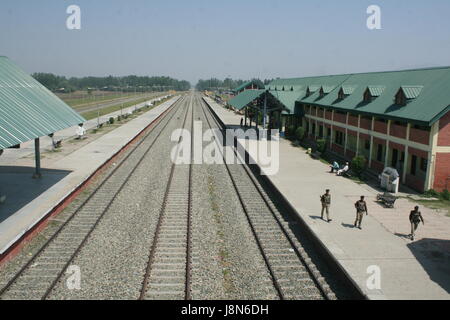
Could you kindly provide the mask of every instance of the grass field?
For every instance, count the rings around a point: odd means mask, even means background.
[[[426,207],[433,209],[446,210],[447,212],[446,214],[449,218],[450,216],[450,201],[442,199],[438,200],[411,200],[418,203]]]
[[[63,101],[76,110],[81,108],[85,108],[90,106],[94,106],[99,103],[105,103],[112,102],[116,100],[131,98],[133,98],[133,97],[137,99],[141,97],[149,97],[153,94],[146,93],[148,94],[128,95],[123,95],[119,94],[103,96],[96,96],[95,98],[85,99],[63,99]]]
[[[104,108],[100,110],[100,116],[114,112],[120,110],[122,107],[122,103],[120,103],[115,105]],[[125,109],[132,106],[149,100],[149,97],[145,97],[140,99],[129,102],[123,104],[123,108]],[[92,110],[94,111],[89,111],[81,114],[84,118],[88,120],[96,118],[98,115],[98,111],[96,110]],[[155,98],[164,94],[160,93],[162,94],[152,97]]]

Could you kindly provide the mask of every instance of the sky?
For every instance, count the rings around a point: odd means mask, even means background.
[[[153,76],[166,75],[195,84],[200,78],[216,77],[222,79],[226,77],[237,79],[292,77],[404,69],[450,65],[450,1],[446,0],[340,0],[258,0],[93,0],[0,0],[0,55],[7,56],[28,72],[49,72],[66,76],[146,75]],[[78,5],[81,10],[81,30],[69,30],[66,26],[68,5]],[[370,5],[378,5],[381,10],[381,30],[368,30],[366,22],[369,15],[366,11]]]

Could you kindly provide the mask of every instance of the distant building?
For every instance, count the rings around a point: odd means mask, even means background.
[[[233,93],[236,95],[246,90],[253,90],[264,89],[264,86],[261,86],[258,82],[254,81],[249,81],[234,89],[233,88]]]

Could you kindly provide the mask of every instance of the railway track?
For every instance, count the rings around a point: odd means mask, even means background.
[[[146,157],[164,130],[173,118],[182,111],[180,107],[186,98],[180,98],[154,127],[149,130],[146,134],[137,144],[107,176],[103,181],[89,196],[61,225],[57,230],[40,248],[0,290],[0,299],[46,299],[60,280],[74,259],[83,247],[127,182]]]
[[[189,164],[180,164],[172,163],[171,170],[153,239],[140,296],[140,299],[191,300],[191,226],[192,194],[192,144],[193,135],[191,135],[191,160]],[[194,115],[191,95],[189,107],[185,115],[182,128],[186,128],[189,112],[191,115],[191,134],[193,131]],[[182,140],[181,135],[178,142]]]
[[[264,261],[271,276],[273,285],[277,292],[280,299],[304,300],[331,299],[336,299],[336,297],[311,261],[290,229],[295,224],[294,220],[285,220],[282,215],[246,164],[240,165],[228,165],[224,158],[224,163],[250,227]],[[201,98],[197,98],[201,106],[207,124],[210,129],[215,128],[223,129],[209,108]],[[235,156],[237,151],[233,147]]]

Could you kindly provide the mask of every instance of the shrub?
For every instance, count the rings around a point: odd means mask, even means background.
[[[120,122],[121,121],[121,117],[119,114],[117,117],[117,121]]]
[[[429,197],[440,198],[440,196],[441,196],[439,192],[438,192],[433,189],[431,189],[424,192],[423,196],[425,197]]]
[[[324,153],[326,149],[326,140],[324,139],[318,139],[317,142],[317,149],[320,153]]]
[[[449,201],[450,199],[450,193],[448,189],[445,189],[441,194],[442,199]]]
[[[367,162],[364,156],[357,156],[352,159],[351,166],[352,171],[360,178],[366,167]]]
[[[295,126],[291,125],[287,127],[286,130],[286,136],[290,137],[294,137],[295,135]]]
[[[299,129],[298,127],[295,133],[296,138],[299,140],[303,140],[305,133],[305,129],[303,127],[299,127]]]
[[[110,123],[108,124],[112,124],[110,125],[114,124],[114,120],[115,122],[114,117],[110,117],[108,122]]]

